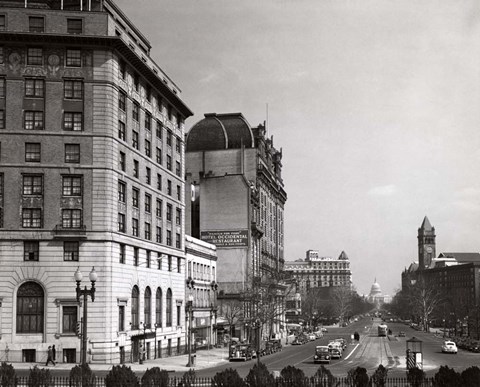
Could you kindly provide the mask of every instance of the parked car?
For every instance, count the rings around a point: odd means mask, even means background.
[[[327,346],[316,346],[315,350],[314,359],[314,363],[330,363],[331,357],[329,349]]]
[[[237,344],[233,346],[231,346],[229,356],[229,361],[237,360],[241,360],[246,361],[252,359],[253,355],[253,350],[250,344],[242,343],[244,344]]]
[[[313,333],[315,334],[317,338],[319,338],[323,337],[323,332],[320,330]]]
[[[479,353],[480,351],[480,341],[472,341],[470,344],[468,349],[472,352]]]
[[[398,337],[405,337],[405,332],[404,331],[400,331],[398,335]]]
[[[458,351],[457,347],[455,342],[451,341],[444,341],[443,345],[442,346],[442,353],[451,353],[456,354]]]
[[[307,335],[307,336],[309,340],[310,341],[314,341],[318,338],[317,337],[314,333],[311,333]]]

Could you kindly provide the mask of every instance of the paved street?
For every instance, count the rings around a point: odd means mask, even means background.
[[[392,323],[388,325],[394,334],[388,338],[384,337],[378,337],[376,327],[380,320],[363,319],[344,328],[330,327],[324,337],[300,346],[292,345],[284,346],[283,351],[260,358],[271,372],[276,371],[280,372],[286,365],[292,365],[303,370],[307,376],[312,376],[319,367],[319,363],[314,365],[313,360],[315,345],[325,345],[331,340],[337,338],[346,338],[349,344],[344,352],[342,359],[334,360],[327,366],[335,376],[344,376],[350,369],[360,366],[366,368],[369,374],[373,373],[380,363],[388,368],[390,376],[404,377],[406,369],[405,359],[406,345],[406,340],[414,336],[423,341],[424,369],[428,376],[432,376],[436,373],[440,365],[446,365],[460,371],[470,366],[477,365],[480,359],[480,355],[462,350],[456,355],[442,354],[440,348],[443,338],[430,333],[419,332],[403,324],[397,323]],[[194,369],[198,377],[209,377],[226,368],[235,368],[242,377],[246,376],[257,360],[254,359],[246,362],[229,362],[227,348],[215,348],[208,350],[201,350],[196,353]],[[187,355],[145,361],[144,364],[128,364],[139,376],[148,368],[159,367],[170,372],[172,376],[181,376],[189,369],[186,365],[188,361]],[[56,376],[67,376],[73,364],[58,364],[48,367]],[[97,376],[105,376],[112,366],[95,364],[91,366]],[[20,375],[28,375],[28,370],[36,364],[14,363],[14,367]],[[358,343],[351,340],[351,335],[356,331],[360,333],[360,339]],[[399,331],[406,331],[406,337],[397,337]]]

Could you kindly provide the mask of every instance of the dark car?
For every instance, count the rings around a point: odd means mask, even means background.
[[[246,361],[252,359],[253,355],[253,350],[250,344],[236,344],[238,345],[231,346],[229,356],[229,361],[237,360],[241,360]]]
[[[400,331],[398,335],[398,337],[405,337],[405,332],[404,331]]]
[[[314,363],[330,363],[331,357],[330,352],[328,346],[316,346],[314,358]]]

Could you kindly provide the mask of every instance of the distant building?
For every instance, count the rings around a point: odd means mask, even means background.
[[[430,222],[426,216],[418,230],[418,251],[419,257],[418,262],[414,262],[402,272],[402,290],[408,291],[421,277],[428,286],[436,289],[443,302],[437,314],[437,318],[442,319],[444,324],[462,330],[462,334],[478,334],[480,330],[480,253],[474,252],[442,252],[435,258],[436,245],[435,228],[431,226]]]
[[[373,283],[369,294],[366,299],[369,302],[379,307],[385,303],[390,303],[392,298],[391,296],[387,295],[383,295],[381,288],[377,281],[375,279],[374,283]]]
[[[338,258],[334,259],[330,257],[324,257],[320,256],[318,251],[312,250],[306,252],[306,260],[289,261],[285,262],[285,271],[291,275],[296,280],[298,285],[298,289],[301,294],[306,294],[312,288],[345,286],[350,288],[352,283],[351,277],[350,262],[346,253],[342,251]]]
[[[185,333],[184,299],[185,293],[184,210],[184,119],[193,114],[180,98],[180,90],[150,57],[151,44],[112,0],[13,0],[0,2],[0,119],[1,139],[0,192],[0,353],[8,353],[9,362],[45,362],[47,346],[55,344],[59,362],[80,362],[80,342],[75,330],[82,317],[83,299],[77,301],[74,274],[78,267],[83,274],[82,287],[90,287],[88,275],[93,265],[97,274],[95,302],[88,301],[87,362],[120,363],[184,353]]]
[[[284,264],[284,208],[287,198],[282,177],[282,150],[275,149],[272,137],[268,139],[265,125],[251,126],[241,113],[229,113],[225,114],[209,113],[192,127],[186,139],[186,196],[190,198],[186,203],[186,232],[194,237],[216,245],[218,258],[217,267],[217,275],[219,288],[219,301],[224,297],[238,299],[248,292],[260,294],[258,289],[266,286],[270,283],[278,294],[277,302],[284,304],[283,294],[285,287],[280,279]],[[284,323],[279,319],[272,324],[274,332],[279,333]],[[246,310],[244,318],[253,317]]]

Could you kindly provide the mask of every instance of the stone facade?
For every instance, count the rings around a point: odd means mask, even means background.
[[[76,301],[74,274],[78,266],[86,278],[94,265],[97,275],[95,302],[88,301],[88,361],[106,363],[137,361],[141,355],[149,358],[172,355],[184,351],[185,331],[184,170],[184,119],[193,114],[179,97],[180,90],[150,57],[150,43],[110,0],[89,2],[91,9],[81,9],[82,1],[68,10],[52,9],[61,2],[27,0],[15,8],[15,2],[0,2],[0,22],[4,27],[0,32],[0,139],[1,143],[0,188],[0,355],[4,361],[45,361],[47,346],[56,344],[58,362],[79,362],[80,343],[74,331],[82,315],[82,305]]]

